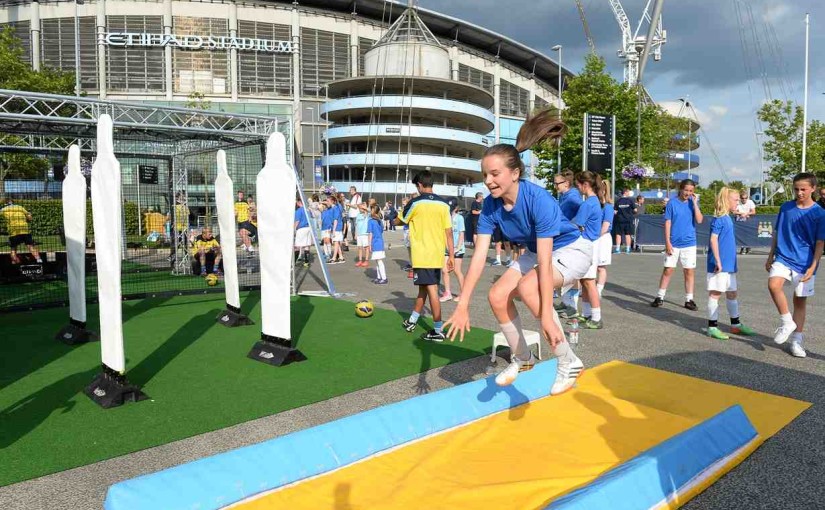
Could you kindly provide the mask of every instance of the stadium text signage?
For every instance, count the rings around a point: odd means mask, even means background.
[[[128,47],[147,47],[158,46],[163,47],[168,46],[192,50],[206,49],[211,50],[227,50],[234,49],[246,51],[254,51],[284,53],[292,53],[293,45],[291,41],[278,41],[272,40],[209,35],[205,36],[193,35],[162,34],[120,32],[110,32],[100,36],[102,42],[109,46]]]

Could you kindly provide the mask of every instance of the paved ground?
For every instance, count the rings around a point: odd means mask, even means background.
[[[604,297],[603,312],[606,329],[583,332],[578,352],[588,366],[616,359],[808,401],[815,405],[759,449],[741,465],[687,505],[688,509],[777,508],[809,509],[822,508],[825,495],[825,335],[808,335],[809,358],[795,359],[772,343],[771,336],[778,319],[767,292],[763,255],[740,256],[741,311],[744,320],[762,334],[754,338],[734,338],[727,342],[712,341],[698,332],[705,324],[704,270],[700,269],[696,293],[700,312],[690,312],[680,306],[684,298],[681,277],[674,277],[665,308],[653,309],[648,306],[657,286],[662,257],[654,253],[615,256]],[[480,357],[287,412],[103,462],[6,487],[0,488],[0,509],[50,509],[82,510],[101,508],[107,487],[115,482],[311,426],[391,402],[406,399],[422,391],[436,390],[484,376],[489,359]],[[346,299],[371,298],[377,306],[406,312],[410,307],[413,287],[401,270],[404,256],[398,233],[389,233],[389,241],[397,247],[389,251],[388,267],[390,286],[371,285],[372,271],[353,268],[354,252],[350,252],[349,264],[329,267],[338,290],[357,294]],[[473,325],[492,329],[496,326],[486,303],[485,293],[496,276],[504,272],[504,268],[488,268],[471,306]],[[821,296],[810,299],[808,331],[819,333],[825,326],[825,307]],[[320,272],[298,273],[301,290],[319,289],[322,281]],[[536,323],[522,310],[527,328],[535,329]],[[820,283],[818,291],[825,296],[825,289]],[[726,320],[724,305],[719,315]],[[455,305],[446,304],[448,314]]]

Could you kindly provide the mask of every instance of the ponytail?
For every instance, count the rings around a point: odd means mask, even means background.
[[[519,130],[515,146],[508,144],[497,144],[485,150],[484,157],[495,155],[502,156],[505,166],[512,170],[518,170],[519,174],[524,173],[524,164],[518,154],[527,150],[546,139],[553,140],[559,139],[566,133],[567,128],[555,109],[546,109],[527,119]]]

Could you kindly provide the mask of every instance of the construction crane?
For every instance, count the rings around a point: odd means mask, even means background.
[[[624,73],[624,82],[631,86],[635,86],[640,77],[640,61],[642,70],[646,59],[646,52],[651,52],[655,61],[661,60],[661,46],[667,42],[666,32],[662,27],[662,22],[660,13],[663,0],[657,0],[654,9],[655,20],[651,19],[650,8],[653,0],[648,0],[645,7],[641,18],[634,33],[631,29],[630,21],[621,4],[620,0],[608,0],[622,33],[622,47],[618,52],[618,56],[625,62]],[[638,35],[645,21],[651,25],[648,36]]]
[[[595,43],[590,30],[589,25],[586,19],[584,8],[582,4],[581,0],[575,0],[579,15],[582,23],[586,38],[592,54],[597,54]]]

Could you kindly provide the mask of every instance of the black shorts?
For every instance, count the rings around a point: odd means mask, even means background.
[[[441,269],[425,268],[413,268],[413,281],[414,285],[419,286],[439,285],[441,281]]]
[[[634,227],[633,223],[620,222],[622,223],[614,223],[612,231],[613,235],[618,235],[622,236],[627,235],[634,235]]]
[[[9,245],[11,249],[15,249],[19,244],[24,244],[28,246],[34,245],[33,239],[30,233],[26,234],[21,234],[9,237]]]
[[[494,231],[491,237],[491,243],[505,242],[509,242],[509,241],[503,234],[500,228],[499,227],[495,227]]]
[[[255,237],[257,236],[257,229],[251,222],[245,221],[247,222],[242,222],[238,224],[238,230],[244,229],[248,231],[250,236]]]

